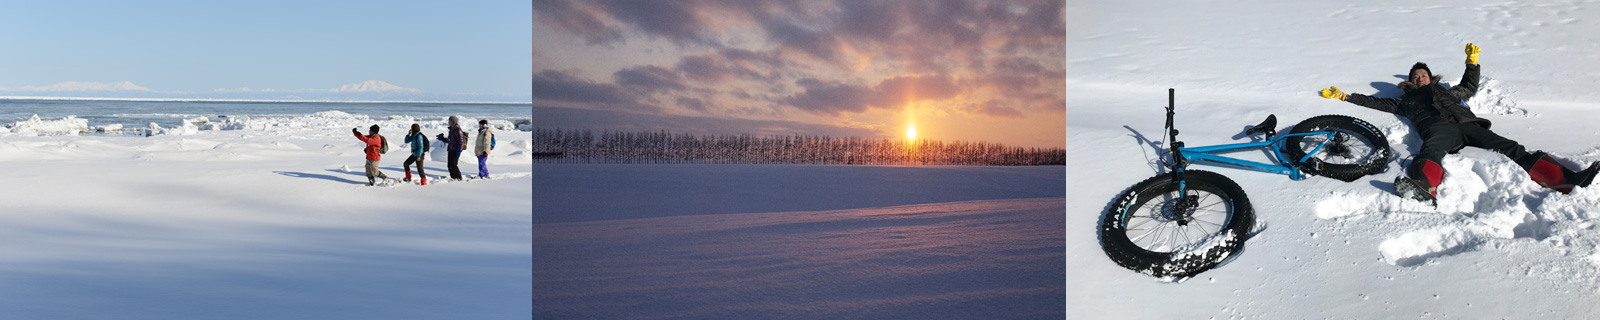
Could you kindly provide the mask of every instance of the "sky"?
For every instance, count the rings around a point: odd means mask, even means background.
[[[774,0],[592,1],[534,0],[533,5],[533,101],[536,105],[668,116],[692,116],[771,125],[770,120],[823,125],[878,133],[879,138],[904,138],[907,127],[916,126],[918,138],[997,142],[1026,147],[1059,147],[1064,145],[1064,14],[1062,1],[890,1]]]
[[[432,93],[470,93],[527,95],[531,65],[530,4],[526,1],[382,1],[6,1],[0,17],[0,88],[39,87],[70,81],[102,83],[130,82],[144,88],[164,92],[212,92],[217,89],[288,90],[337,88],[343,85],[375,80]]]

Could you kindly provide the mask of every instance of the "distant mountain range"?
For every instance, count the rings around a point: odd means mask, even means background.
[[[401,87],[377,80],[369,80],[364,82],[355,84],[347,84],[333,90],[333,92],[394,92],[417,93],[422,93],[422,90],[418,89]]]
[[[403,87],[378,80],[368,80],[363,82],[347,84],[331,89],[298,89],[290,90],[242,88],[232,89],[217,89],[207,92],[159,91],[143,87],[128,81],[109,83],[70,81],[44,86],[0,87],[0,97],[81,98],[189,99],[252,100],[316,100],[339,101],[469,101],[492,102],[531,102],[531,91],[525,94],[438,93]]]

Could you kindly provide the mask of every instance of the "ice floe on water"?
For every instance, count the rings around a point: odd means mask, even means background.
[[[56,120],[42,120],[37,115],[33,115],[30,119],[22,121],[14,122],[9,128],[8,133],[33,136],[52,135],[76,135],[88,130],[88,120],[72,116],[68,116],[62,119]]]

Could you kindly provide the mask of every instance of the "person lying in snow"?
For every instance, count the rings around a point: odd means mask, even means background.
[[[1551,156],[1542,151],[1529,152],[1517,142],[1503,137],[1490,130],[1491,121],[1476,116],[1464,103],[1478,90],[1480,67],[1477,57],[1482,48],[1469,43],[1466,47],[1466,69],[1458,84],[1448,89],[1438,83],[1442,76],[1434,75],[1425,63],[1419,62],[1410,67],[1408,80],[1398,85],[1405,92],[1400,98],[1378,98],[1360,94],[1345,94],[1336,87],[1321,90],[1320,95],[1325,98],[1345,101],[1365,107],[1407,117],[1423,142],[1419,153],[1415,155],[1405,174],[1396,178],[1395,191],[1402,196],[1433,203],[1444,175],[1440,162],[1445,155],[1456,153],[1464,147],[1469,146],[1491,150],[1507,156],[1529,173],[1530,179],[1542,186],[1568,194],[1574,186],[1587,187],[1600,169],[1600,160],[1583,170],[1575,172],[1564,167]]]
[[[370,127],[370,134],[365,136],[359,133],[358,128],[352,128],[352,132],[356,138],[360,140],[366,144],[365,149],[366,159],[365,170],[370,186],[375,184],[375,178],[390,179],[378,169],[378,165],[382,152],[386,151],[386,142],[384,138],[378,134],[380,126],[374,125]]]

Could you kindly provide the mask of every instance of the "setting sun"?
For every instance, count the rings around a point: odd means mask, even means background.
[[[915,140],[917,133],[916,129],[914,125],[910,125],[912,126],[908,126],[906,133],[908,140]]]

